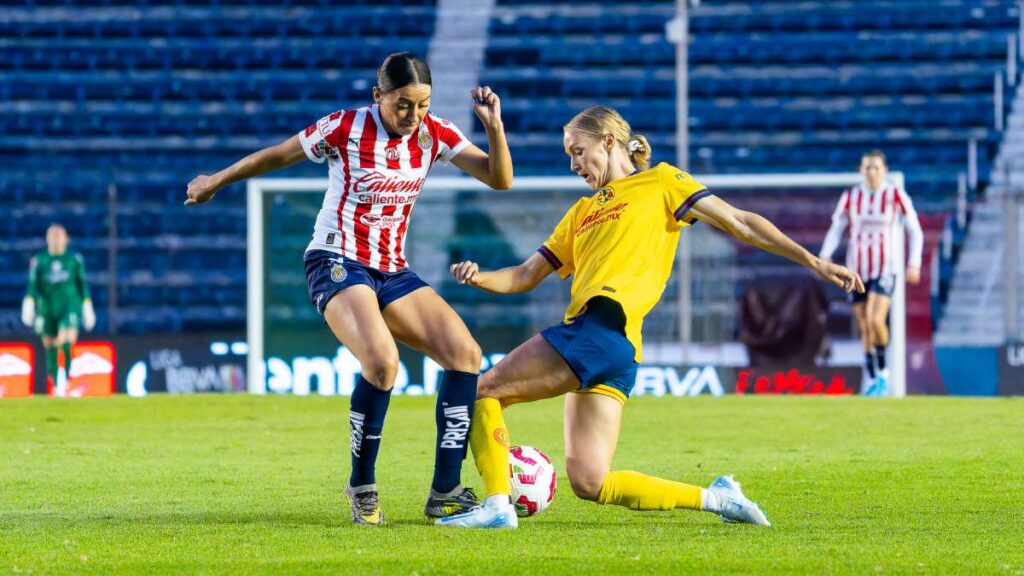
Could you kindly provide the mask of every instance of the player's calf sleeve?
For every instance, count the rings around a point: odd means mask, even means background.
[[[700,510],[702,502],[700,487],[663,479],[632,471],[611,471],[605,478],[597,500],[601,504],[612,504],[627,507],[634,510],[669,510],[677,508],[683,508]]]
[[[886,346],[875,346],[875,357],[878,369],[881,370],[886,370]]]
[[[873,379],[876,375],[876,367],[875,356],[873,352],[867,351],[865,354],[865,366],[869,377]]]
[[[485,398],[476,401],[474,408],[473,423],[470,433],[470,441],[477,469],[483,479],[486,497],[502,494],[511,495],[509,473],[509,436],[505,424],[500,403],[497,399]]]
[[[460,482],[462,462],[467,454],[474,401],[476,397],[478,374],[447,370],[442,374],[435,410],[435,418],[437,429],[434,475],[431,488],[436,492],[444,494],[451,492]]]
[[[71,343],[67,342],[61,344],[60,348],[64,358],[64,365],[66,377],[70,375],[71,363],[72,358],[71,355]]]
[[[47,377],[52,385],[56,385],[57,380],[58,362],[58,357],[59,351],[58,347],[54,346],[46,349],[46,369]]]
[[[380,445],[382,430],[391,395],[391,390],[382,391],[360,376],[351,395],[350,414],[350,439],[352,470],[349,482],[350,486],[356,487],[375,483],[375,464]]]

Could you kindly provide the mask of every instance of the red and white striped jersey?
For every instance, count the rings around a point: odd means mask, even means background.
[[[381,271],[394,272],[406,267],[405,241],[410,215],[428,172],[436,161],[449,162],[471,143],[451,122],[428,114],[411,135],[391,138],[382,125],[378,105],[374,105],[332,113],[299,133],[299,139],[307,157],[316,163],[328,162],[329,183],[308,250],[318,249],[331,251]]]
[[[863,184],[844,191],[832,217],[832,223],[823,243],[820,256],[829,260],[838,246],[845,229],[849,226],[846,266],[867,281],[895,273],[897,264],[893,259],[894,241],[897,234],[902,234],[898,217],[903,214],[906,229],[909,237],[908,266],[920,268],[922,259],[923,235],[921,227],[909,196],[903,190],[886,181],[878,190],[871,191]]]

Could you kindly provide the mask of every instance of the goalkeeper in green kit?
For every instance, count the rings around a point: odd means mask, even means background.
[[[72,345],[76,342],[80,325],[88,331],[94,327],[96,318],[86,280],[83,259],[79,254],[67,251],[68,235],[64,227],[54,223],[46,231],[47,250],[38,253],[31,259],[27,292],[22,304],[22,321],[40,336],[46,352],[46,365],[48,384],[53,387],[58,385],[58,350],[63,352],[66,369],[70,370]]]

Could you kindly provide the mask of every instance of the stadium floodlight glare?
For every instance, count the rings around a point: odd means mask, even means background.
[[[268,260],[272,252],[268,244],[278,234],[267,229],[269,211],[274,204],[269,198],[301,196],[305,198],[301,222],[288,222],[290,228],[303,231],[307,239],[328,182],[327,178],[263,178],[249,180],[247,192],[247,294],[248,386],[250,392],[260,394],[267,392],[266,361]],[[445,214],[434,212],[432,217],[417,212],[426,211],[425,204],[434,203],[435,208],[452,212],[460,193],[488,192],[490,198],[522,204],[515,193],[548,193],[558,198],[558,203],[530,208],[544,212],[553,223],[568,209],[574,199],[589,192],[584,182],[576,176],[560,177],[518,177],[511,192],[491,192],[482,184],[469,178],[449,177],[428,178],[413,215],[411,229],[427,228],[438,223],[431,219]],[[857,173],[808,173],[788,174],[695,175],[711,190],[728,197],[728,190],[777,190],[781,202],[785,192],[811,191],[834,192],[821,200],[833,208],[842,189],[859,184],[862,177]],[[905,266],[896,266],[896,287],[892,297],[889,356],[891,396],[902,397],[906,392],[906,345]],[[690,347],[690,290],[677,290],[679,301],[670,309],[676,317],[665,320],[678,329],[672,331],[674,349],[681,350],[681,363]],[[528,218],[518,224],[497,219],[505,235],[522,239],[527,248],[539,245],[550,231],[551,224],[539,224]],[[448,257],[443,250],[417,246],[416,234],[410,231],[409,252],[415,270],[421,275],[442,273],[432,268],[440,268],[446,275],[448,262],[432,262],[427,269],[416,251],[431,252],[440,259]],[[679,268],[688,258],[679,258],[674,276],[688,285],[693,281],[690,270]],[[904,234],[897,234],[894,244],[896,262],[904,262]],[[905,186],[902,172],[890,172],[889,180],[900,188]],[[301,273],[301,261],[289,259],[287,265],[296,268],[290,272]],[[549,324],[558,321],[558,313],[552,311],[544,317]],[[679,248],[684,252],[690,248],[685,232]],[[646,335],[654,314],[659,313],[657,306],[645,325]],[[289,289],[305,291],[305,287],[297,282]],[[507,229],[517,225],[530,225],[530,229]],[[656,340],[645,335],[645,344]],[[816,252],[821,240],[811,249]]]

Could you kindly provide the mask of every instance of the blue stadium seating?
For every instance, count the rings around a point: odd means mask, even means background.
[[[0,0],[0,173],[0,196],[11,211],[0,223],[0,264],[19,273],[0,277],[0,330],[14,329],[29,254],[42,248],[45,228],[52,220],[66,223],[88,264],[103,331],[112,325],[106,312],[109,286],[115,286],[117,328],[122,331],[241,328],[245,309],[243,186],[223,190],[212,209],[187,210],[180,205],[186,183],[195,174],[214,170],[261,146],[282,140],[327,112],[366,100],[381,57],[400,48],[425,54],[435,27],[434,0],[141,0],[132,6],[117,0]],[[956,176],[966,162],[968,138],[979,138],[982,173],[993,155],[992,82],[1005,60],[1006,34],[1018,26],[1014,0],[774,2],[708,2],[693,11],[690,27],[690,165],[698,173],[850,171],[865,148],[884,147],[893,166],[908,173],[908,186],[921,208],[939,210],[951,206]],[[615,105],[653,142],[656,160],[675,160],[674,46],[665,39],[665,23],[674,13],[674,0],[638,3],[499,0],[491,20],[482,81],[501,93],[518,175],[565,174],[559,128],[572,114],[595,101]],[[116,278],[108,272],[111,191],[115,192],[117,241]],[[288,169],[282,176],[322,176],[322,167],[309,164]]]
[[[696,172],[752,172],[849,171],[856,168],[861,153],[868,148],[884,148],[894,167],[907,173],[908,187],[925,209],[940,210],[951,208],[957,174],[966,165],[968,140],[979,139],[980,173],[985,173],[998,139],[993,127],[993,76],[1005,68],[1007,36],[1018,24],[1016,3],[1008,0],[942,2],[867,0],[860,2],[713,2],[690,11],[690,164]],[[527,145],[512,145],[518,173],[531,174],[565,170],[551,155],[544,169],[542,156],[557,151],[557,130],[574,112],[597,100],[618,107],[639,132],[652,136],[656,158],[674,160],[675,101],[674,48],[664,37],[665,22],[674,15],[674,1],[650,2],[635,5],[588,2],[568,4],[504,1],[492,21],[484,80],[502,93],[512,133],[530,132]]]
[[[281,141],[326,113],[367,100],[380,59],[399,48],[426,54],[435,19],[434,1],[364,1],[168,0],[146,1],[130,6],[115,0],[3,1],[0,35],[0,188],[5,206],[16,206],[0,226],[0,263],[16,273],[0,278],[0,331],[18,330],[17,304],[23,296],[28,257],[42,247],[47,224],[58,220],[70,229],[73,248],[85,256],[99,315],[99,330],[109,330],[114,320],[119,331],[239,329],[245,324],[245,215],[242,185],[222,191],[210,209],[186,210],[182,205],[185,187],[193,175],[217,169],[262,146]],[[117,278],[108,273],[110,221],[108,207],[111,183],[116,196]],[[286,170],[281,176],[322,176],[322,167],[307,165]],[[116,286],[117,308],[112,319],[106,312],[110,286]]]

